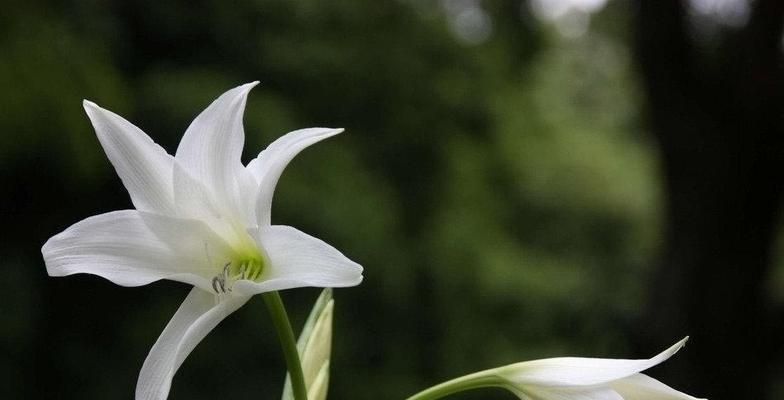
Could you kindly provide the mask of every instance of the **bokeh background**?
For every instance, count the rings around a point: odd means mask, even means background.
[[[286,1],[282,0],[198,1],[13,1],[0,11],[0,166],[2,234],[0,245],[0,396],[4,399],[130,399],[145,355],[189,289],[184,284],[166,282],[126,289],[94,276],[47,277],[39,247],[51,236],[89,215],[132,207],[127,194],[104,155],[80,104],[85,97],[128,118],[172,153],[191,119],[224,90],[257,79],[245,112],[247,161],[282,133],[309,126],[346,127],[346,133],[306,150],[285,170],[274,199],[273,222],[292,225],[326,240],[365,267],[365,280],[360,287],[338,290],[330,399],[398,399],[449,377],[521,360],[564,355],[647,358],[688,334],[692,338],[685,350],[650,374],[694,395],[714,399],[784,399],[781,332],[784,321],[784,242],[779,215],[784,167],[783,2],[776,0],[574,0]],[[276,399],[282,390],[284,363],[262,301],[256,298],[211,333],[186,361],[174,380],[171,399]],[[299,328],[319,290],[297,289],[282,294]],[[508,393],[491,390],[460,395],[455,399],[512,399]]]

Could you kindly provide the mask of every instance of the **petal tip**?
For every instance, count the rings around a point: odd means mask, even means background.
[[[321,128],[306,128],[306,129],[314,131],[315,137],[319,137],[318,141],[326,139],[335,136],[344,132],[346,130],[343,128],[331,128],[323,127]]]
[[[82,105],[89,119],[95,124],[96,118],[106,118],[107,114],[111,114],[111,112],[101,107],[97,104],[87,99],[83,99]]]
[[[249,91],[260,83],[261,82],[257,80],[242,85],[240,86],[239,87],[243,93],[245,93],[249,92]]]
[[[668,348],[657,355],[650,359],[651,361],[656,360],[654,365],[658,364],[666,360],[682,349],[685,345],[689,337],[687,336],[682,339]]]
[[[100,109],[100,107],[95,103],[89,100],[85,99],[83,99],[82,105],[85,110],[88,111],[91,109]]]
[[[363,282],[364,278],[363,271],[364,271],[362,266],[358,264],[354,263],[355,270],[351,272],[356,274],[353,280],[348,281],[345,283],[345,287],[351,287],[360,285]]]
[[[690,337],[688,336],[686,336],[678,342],[677,341],[676,345],[678,348],[679,349],[685,347],[685,346],[688,341]]]
[[[223,94],[211,104],[208,108],[213,107],[223,99],[227,104],[235,105],[242,104],[243,109],[249,93],[252,88],[259,84],[259,81],[254,81],[233,88],[229,90]],[[200,115],[197,119],[202,116]]]

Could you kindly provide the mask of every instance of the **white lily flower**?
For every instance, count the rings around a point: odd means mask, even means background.
[[[523,400],[701,400],[671,388],[656,380],[640,373],[666,360],[684,346],[687,337],[654,357],[640,360],[565,357],[534,360],[481,371],[447,381],[424,390],[408,398],[407,400],[430,400],[444,397],[451,394],[473,389],[489,387],[499,387],[509,390]]]
[[[324,289],[314,305],[297,342],[297,347],[300,357],[304,380],[309,400],[326,400],[328,388],[331,352],[332,324],[334,305],[331,289]],[[290,378],[287,374],[282,400],[294,400]]]
[[[566,357],[544,359],[518,363],[492,370],[492,374],[501,379],[502,385],[524,400],[700,400],[696,398],[673,389],[657,380],[640,373],[666,360],[684,346],[688,336],[653,358],[637,360]]]
[[[49,239],[42,249],[49,276],[62,276],[78,273],[96,274],[122,286],[140,286],[162,279],[185,282],[194,286],[151,350],[141,370],[136,389],[136,399],[166,399],[174,374],[193,349],[217,324],[256,294],[297,287],[341,287],[357,285],[362,281],[362,267],[329,245],[292,227],[271,224],[270,215],[272,196],[279,177],[291,159],[308,146],[339,133],[342,129],[312,128],[291,132],[275,141],[245,167],[240,160],[244,141],[243,114],[248,92],[258,81],[229,90],[219,97],[190,124],[173,158],[138,128],[121,117],[88,101],[83,104],[102,146],[129,193],[135,209],[116,211],[87,218]]]

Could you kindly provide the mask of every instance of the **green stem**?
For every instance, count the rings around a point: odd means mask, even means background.
[[[407,400],[432,400],[441,398],[455,393],[473,389],[491,387],[503,387],[504,383],[500,381],[497,377],[487,374],[487,370],[464,376],[447,381],[431,387],[420,392],[408,398]]]
[[[295,400],[307,400],[307,389],[304,381],[304,377],[294,334],[281,298],[277,291],[263,293],[262,295],[274,324],[280,341],[291,380],[292,390]]]

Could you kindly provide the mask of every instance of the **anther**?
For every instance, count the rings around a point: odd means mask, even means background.
[[[228,262],[224,267],[221,273],[213,278],[211,284],[212,282],[212,287],[214,291],[218,294],[227,292],[226,283],[229,278],[229,271],[231,263],[232,262]]]
[[[225,282],[222,277],[218,276],[217,276],[212,279],[212,287],[216,294],[225,293]]]

